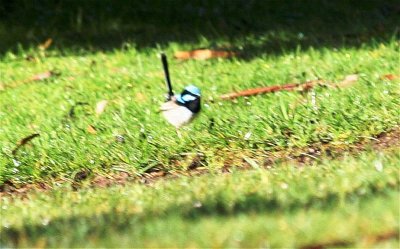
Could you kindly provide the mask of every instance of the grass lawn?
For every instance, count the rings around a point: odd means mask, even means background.
[[[1,208],[3,217],[1,221],[4,245],[14,245],[28,247],[40,245],[53,247],[80,246],[98,246],[183,247],[191,246],[200,247],[230,247],[235,246],[256,247],[269,245],[275,247],[287,247],[337,243],[352,246],[360,245],[371,246],[380,241],[380,237],[389,234],[390,244],[396,246],[396,235],[399,229],[399,202],[398,188],[400,181],[398,175],[398,168],[400,157],[398,151],[389,151],[384,155],[378,155],[374,152],[364,152],[358,158],[348,157],[338,160],[328,160],[306,167],[299,167],[289,164],[280,164],[268,170],[241,171],[226,175],[205,175],[197,177],[185,177],[175,180],[159,181],[149,186],[141,184],[134,184],[103,189],[90,189],[74,192],[63,189],[42,193],[31,194],[24,198],[11,199],[4,197]]]
[[[381,134],[400,129],[400,100],[398,18],[394,1],[368,1],[362,7],[346,1],[334,3],[287,3],[255,1],[251,3],[235,1],[227,7],[222,1],[180,2],[163,7],[163,0],[148,4],[129,5],[123,2],[110,6],[71,3],[70,5],[49,3],[34,8],[26,1],[17,8],[11,4],[0,6],[0,34],[3,38],[0,44],[0,167],[1,229],[0,246],[31,247],[110,247],[299,247],[318,248],[343,246],[392,248],[399,246],[399,148],[393,147],[379,151],[353,152],[359,142],[379,140]],[[166,92],[159,55],[162,50],[168,55],[174,90],[178,91],[188,84],[195,84],[202,89],[202,112],[191,124],[181,129],[181,139],[158,111]],[[347,75],[358,74],[358,81],[351,86],[341,88],[318,86],[306,92],[281,92],[222,101],[220,95],[244,89],[321,79],[327,82],[341,82]],[[238,55],[228,59],[195,60],[181,61],[173,58],[174,52],[204,47],[234,51]],[[335,150],[345,155],[340,157],[308,155],[312,161],[305,164],[286,162],[288,156],[295,156],[312,148]],[[45,184],[47,191],[18,194],[18,189]],[[169,177],[145,184],[142,177],[160,173]],[[34,75],[51,71],[53,75],[43,80],[30,80]],[[23,139],[32,134],[40,134],[28,142],[15,149]],[[107,101],[104,111],[96,114],[96,104]],[[95,179],[108,179],[108,187],[100,188]],[[7,12],[26,17],[17,22]],[[117,183],[120,173],[128,175],[121,185]],[[42,43],[52,37],[53,43],[46,49]],[[35,13],[48,19],[36,18],[31,26],[30,21]],[[206,174],[194,177],[193,167]],[[120,12],[119,19],[109,13]]]

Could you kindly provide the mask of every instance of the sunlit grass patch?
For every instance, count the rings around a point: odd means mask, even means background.
[[[5,73],[2,77],[3,82],[17,82],[16,87],[1,91],[1,104],[3,153],[1,171],[1,181],[12,179],[17,183],[40,180],[49,177],[69,177],[84,169],[92,171],[110,171],[114,165],[122,165],[127,172],[138,172],[150,165],[155,164],[159,167],[173,169],[170,160],[181,153],[196,152],[212,155],[224,148],[231,150],[250,149],[279,150],[294,147],[302,147],[317,142],[327,142],[345,146],[358,140],[362,137],[370,137],[391,129],[400,123],[398,81],[390,81],[381,77],[386,74],[395,73],[398,62],[396,54],[396,40],[386,44],[358,49],[343,49],[338,51],[309,49],[276,57],[265,56],[246,62],[239,59],[179,62],[171,60],[171,75],[176,90],[189,83],[200,86],[203,93],[203,109],[198,118],[182,131],[183,139],[178,139],[173,128],[169,126],[157,112],[165,91],[161,66],[155,49],[150,49],[145,53],[132,49],[123,52],[101,53],[84,56],[72,56],[41,58],[37,63],[15,59],[6,60],[0,66]],[[311,79],[321,78],[329,82],[338,82],[347,75],[357,73],[360,79],[354,86],[344,89],[317,87],[310,93],[283,92],[229,101],[220,100],[219,95],[232,91],[261,86],[305,81]],[[41,133],[39,137],[20,150],[15,160],[20,161],[18,167],[13,163],[11,152],[18,141],[33,133]],[[43,81],[18,85],[18,81],[49,69],[55,70],[60,74]],[[108,100],[107,108],[100,116],[95,113],[96,102]],[[95,127],[96,134],[88,133],[88,126]],[[125,143],[119,143],[116,136],[122,136]],[[167,54],[172,54],[173,49],[167,49]],[[71,117],[72,107],[75,113]]]

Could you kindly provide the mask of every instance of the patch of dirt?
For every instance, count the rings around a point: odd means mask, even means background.
[[[301,249],[317,249],[334,248],[343,248],[348,247],[353,243],[351,243],[347,241],[334,241],[330,242],[322,244],[314,244],[306,245],[299,248]]]
[[[400,126],[390,131],[382,133],[375,137],[364,138],[357,143],[340,147],[329,143],[325,144],[322,143],[314,144],[308,147],[277,151],[248,154],[242,153],[239,155],[229,151],[229,150],[221,152],[221,158],[223,158],[223,166],[216,172],[225,173],[230,173],[234,167],[237,170],[245,170],[257,168],[264,168],[268,169],[277,163],[288,162],[295,164],[301,167],[306,166],[321,159],[322,157],[336,159],[343,157],[346,154],[356,155],[361,152],[370,149],[380,151],[400,148]],[[138,182],[144,184],[150,184],[162,179],[174,179],[183,176],[195,176],[210,173],[210,169],[206,168],[206,159],[204,154],[197,154],[189,153],[187,154],[182,154],[180,158],[176,158],[171,161],[174,165],[182,165],[182,170],[176,169],[169,171],[160,167],[155,167],[150,169],[139,176],[130,174],[129,172],[120,172],[104,175],[92,175],[91,172],[85,171],[79,172],[75,175],[74,180],[70,185],[73,190],[78,190],[83,187],[104,188],[116,185],[124,185],[130,182]],[[3,196],[16,196],[23,197],[32,191],[44,192],[53,188],[51,185],[43,182],[19,186],[10,181],[7,181],[0,186],[0,198]],[[56,182],[60,185],[67,182],[61,180]],[[252,159],[257,157],[257,160]]]
[[[370,247],[374,245],[375,244],[389,240],[396,239],[398,240],[400,235],[398,231],[388,231],[388,232],[380,234],[373,235],[369,235],[362,238],[362,242],[365,246],[366,247]],[[337,240],[339,241],[332,241],[324,243],[314,244],[305,245],[299,248],[304,249],[320,249],[336,247],[350,247],[353,243],[349,241],[341,241]]]
[[[314,145],[309,147],[304,150],[300,150],[295,154],[291,156],[294,160],[301,164],[307,164],[313,161],[318,160],[321,156],[325,156],[329,158],[338,158],[343,157],[344,154],[348,154],[355,155],[359,153],[368,149],[371,149],[375,151],[381,151],[393,148],[400,148],[400,127],[389,132],[384,132],[375,137],[365,138],[357,143],[349,145],[345,147],[336,147],[330,144],[324,144]]]
[[[32,191],[39,192],[43,192],[52,189],[50,185],[43,182],[26,184],[22,186],[18,186],[11,182],[11,181],[7,181],[0,185],[0,198],[3,196],[12,195],[16,195],[22,197],[26,195],[27,193]]]
[[[91,182],[92,185],[95,186],[103,188],[105,187],[109,187],[113,185],[123,185],[132,179],[132,177],[129,173],[125,172],[119,172],[119,173],[112,176],[101,176],[99,175],[95,177],[94,178]]]

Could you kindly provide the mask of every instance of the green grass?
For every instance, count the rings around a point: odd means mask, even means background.
[[[1,129],[0,138],[3,142],[0,182],[12,179],[15,183],[42,180],[48,178],[69,178],[82,169],[87,169],[94,172],[111,172],[115,166],[129,172],[139,172],[150,165],[172,171],[175,166],[170,162],[184,152],[200,152],[207,155],[206,166],[211,167],[213,156],[223,148],[233,151],[250,150],[277,150],[289,147],[299,147],[318,142],[329,142],[340,145],[354,142],[365,136],[373,136],[399,125],[400,120],[399,82],[382,80],[379,76],[395,72],[398,65],[397,41],[393,40],[387,43],[360,49],[343,49],[338,51],[309,49],[276,57],[264,56],[246,63],[237,59],[227,60],[176,62],[171,59],[171,71],[176,90],[189,83],[193,83],[201,87],[205,104],[199,118],[183,131],[183,139],[178,139],[173,128],[166,123],[157,111],[163,100],[164,86],[157,48],[143,53],[134,49],[106,54],[98,53],[84,57],[72,56],[42,58],[38,63],[7,59],[0,63],[4,83],[23,78],[55,67],[62,75],[48,81],[21,85],[1,92]],[[218,100],[219,95],[236,89],[303,81],[320,77],[329,81],[339,81],[345,76],[359,71],[361,78],[355,87],[339,90],[316,88],[317,106],[313,106],[310,96],[283,92],[230,102]],[[16,168],[11,159],[11,152],[18,140],[33,133],[41,135],[19,151],[17,159],[22,164]],[[104,99],[110,102],[102,116],[94,115],[95,104]],[[75,118],[67,117],[70,110],[77,102],[88,102],[83,106],[76,106]],[[85,131],[88,125],[94,126],[98,132],[94,135]],[[126,143],[118,143],[115,139],[116,134],[124,136]],[[209,130],[210,118],[215,119],[215,126]],[[249,141],[243,138],[248,131],[252,134]],[[174,51],[172,47],[166,50],[169,55]],[[91,67],[92,61],[97,61],[96,65]]]
[[[353,6],[342,3],[333,6],[344,14],[342,21],[334,24],[342,30],[333,40],[321,28],[329,25],[332,6],[321,4],[327,15],[318,14],[318,6],[300,4],[298,22],[294,25],[284,18],[293,14],[289,5],[273,3],[264,6],[266,15],[261,15],[259,3],[249,4],[261,19],[253,22],[254,33],[242,33],[237,37],[231,36],[231,28],[214,37],[201,36],[209,31],[200,28],[197,17],[192,20],[198,34],[181,34],[199,39],[192,41],[181,41],[178,36],[166,43],[163,39],[154,48],[148,40],[148,46],[140,47],[133,41],[123,48],[79,52],[62,41],[58,42],[66,47],[58,48],[56,39],[53,50],[43,51],[31,44],[28,48],[21,47],[17,52],[7,51],[0,61],[0,81],[6,88],[0,92],[0,140],[2,144],[2,156],[0,160],[0,183],[12,180],[15,184],[56,179],[70,179],[84,169],[94,174],[111,173],[117,168],[137,175],[152,167],[168,171],[181,168],[174,163],[182,153],[195,152],[206,154],[205,166],[211,169],[218,167],[215,162],[224,157],[222,149],[233,151],[237,154],[244,150],[259,153],[263,151],[306,146],[313,143],[328,142],[341,146],[392,129],[400,124],[400,88],[398,82],[380,79],[382,75],[398,72],[398,60],[399,47],[396,30],[391,29],[396,18],[389,12],[383,16],[381,24],[386,24],[385,35],[373,36],[366,30],[379,24],[363,16],[378,15],[388,2],[354,9],[352,15],[347,10]],[[157,111],[164,98],[165,88],[158,54],[162,48],[170,58],[172,79],[177,92],[190,83],[200,86],[203,96],[203,110],[199,118],[183,131],[183,139],[178,139],[173,128],[166,123]],[[354,73],[360,74],[360,81],[352,88],[335,90],[322,88],[315,88],[316,103],[314,107],[311,95],[284,92],[231,101],[220,101],[219,95],[236,90],[322,78],[327,81],[337,82]],[[181,62],[171,59],[175,51],[191,48],[229,46],[238,51],[241,57],[226,60],[194,61]],[[42,82],[20,83],[25,79],[50,69],[61,74]],[[34,132],[41,135],[19,151],[13,163],[12,151],[18,141]],[[355,45],[343,40],[346,33],[371,37],[370,41],[358,41]],[[54,25],[68,29],[71,22],[60,22],[64,16],[60,15],[52,22],[32,29]],[[101,117],[94,114],[97,101],[108,100],[109,104]],[[271,28],[267,18],[276,17],[280,32]],[[228,8],[230,15],[223,17],[230,21],[240,14],[233,8]],[[265,48],[270,42],[279,42],[279,46],[272,52]],[[305,31],[306,41],[298,40],[295,30]],[[157,13],[142,6],[138,10],[151,16]],[[95,127],[98,134],[92,135],[87,132],[88,125]],[[123,135],[126,144],[116,142],[115,135]],[[165,27],[172,31],[174,26],[164,26],[160,22],[159,31],[163,34]],[[346,25],[354,22],[353,15],[359,15],[360,24]],[[24,3],[16,11],[23,11],[31,5]],[[17,27],[13,20],[6,18],[4,22]],[[75,117],[71,118],[68,114],[75,105]],[[222,7],[211,3],[205,10]],[[34,56],[35,61],[25,60],[26,56]],[[244,139],[245,134],[251,134],[250,140]],[[211,119],[216,125],[210,130]],[[33,11],[44,11],[41,6]],[[313,40],[320,40],[317,47]],[[82,101],[88,105],[76,105]],[[67,11],[72,5],[61,9]],[[274,12],[280,8],[280,15]],[[306,16],[312,10],[314,15]],[[154,10],[159,9],[154,2]],[[286,47],[287,42],[294,45]],[[8,39],[17,37],[10,35]]]
[[[268,170],[237,172],[231,175],[208,175],[197,177],[184,177],[180,179],[168,181],[160,181],[150,186],[135,184],[104,189],[89,189],[84,191],[74,192],[62,189],[44,193],[32,194],[22,199],[3,198],[1,208],[2,243],[6,245],[25,246],[32,246],[42,241],[48,246],[97,246],[101,245],[124,246],[187,246],[192,243],[197,246],[206,247],[235,246],[235,233],[242,233],[244,240],[237,244],[246,247],[259,246],[266,242],[273,246],[298,246],[310,243],[340,241],[348,243],[362,243],[361,238],[394,231],[398,233],[399,225],[399,176],[398,166],[400,158],[397,150],[384,155],[373,153],[364,153],[358,158],[349,157],[338,161],[329,161],[301,168],[283,164]],[[291,234],[290,239],[282,241],[282,236],[287,233]],[[205,239],[207,233],[213,233],[212,240]],[[58,234],[63,234],[62,240],[55,239]],[[152,240],[158,233],[160,237],[157,241]],[[235,230],[231,224],[238,224]],[[381,164],[382,168],[376,167]]]
[[[27,1],[0,4],[0,190],[11,184],[22,187],[30,183],[45,183],[53,189],[40,193],[34,191],[25,196],[18,194],[1,197],[0,246],[21,247],[133,247],[298,247],[311,245],[398,248],[399,238],[380,239],[387,233],[399,234],[399,154],[397,148],[376,152],[372,151],[336,159],[323,158],[308,166],[276,162],[266,169],[261,167],[275,151],[295,152],[304,147],[328,145],[344,151],[358,142],[398,128],[400,124],[400,81],[384,79],[383,74],[399,74],[398,18],[395,1],[369,1],[362,4],[348,1],[318,2],[239,1],[194,1],[190,3],[176,1],[162,8],[163,1],[133,5],[123,1],[111,5],[106,2],[44,2],[36,7]],[[181,130],[181,139],[157,111],[165,95],[162,69],[158,55],[163,50],[168,55],[174,88],[177,93],[187,84],[195,84],[202,89],[202,112],[190,125]],[[330,82],[339,82],[349,74],[359,74],[359,81],[350,87],[337,89],[319,86],[308,92],[281,92],[228,101],[218,98],[222,94],[249,88],[305,81],[320,78]],[[173,52],[201,47],[229,49],[238,53],[235,58],[184,62],[173,59]],[[126,186],[95,188],[89,182],[97,176],[112,177],[122,171],[133,176]],[[152,170],[160,170],[172,174],[179,173],[181,177],[145,185],[132,181]],[[194,157],[202,154],[201,166],[208,174],[197,177],[183,177]],[[24,82],[27,78],[49,70],[56,72],[55,76],[42,81]],[[21,139],[35,133],[41,134],[12,154],[13,150]],[[105,99],[109,102],[101,116],[95,113],[96,103]],[[49,37],[55,41],[46,51],[37,46]],[[245,165],[260,169],[249,171],[237,170]],[[88,179],[76,184],[83,171]],[[86,131],[89,125],[95,127],[96,135]],[[220,174],[222,168],[228,168],[233,174]]]
[[[377,236],[392,233],[398,233],[399,227],[397,222],[398,218],[399,200],[398,195],[392,193],[387,196],[382,196],[366,201],[355,201],[343,206],[337,206],[323,210],[316,208],[303,209],[296,212],[277,212],[273,211],[240,213],[236,215],[218,216],[201,216],[194,218],[187,218],[175,215],[168,216],[161,219],[153,218],[144,221],[129,217],[122,217],[118,226],[113,222],[104,223],[93,221],[89,224],[78,218],[72,221],[61,221],[56,225],[50,225],[32,229],[20,234],[10,233],[5,235],[20,242],[15,244],[11,242],[4,245],[13,245],[21,247],[45,246],[52,247],[153,247],[259,247],[263,246],[280,247],[294,247],[319,244],[343,245],[350,247],[370,247],[383,248],[382,244],[387,244],[386,248],[397,248],[400,242],[394,237],[385,241],[373,241]]]

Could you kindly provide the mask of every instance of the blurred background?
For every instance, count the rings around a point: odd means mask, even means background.
[[[357,46],[376,40],[385,40],[398,34],[400,19],[400,2],[395,0],[332,1],[325,0],[287,1],[244,0],[196,0],[192,1],[180,0],[102,1],[88,0],[84,1],[46,0],[0,0],[0,53],[36,46],[49,38],[54,40],[53,48],[91,51],[117,49],[122,48],[127,44],[135,45],[138,49],[149,47],[162,46],[169,42],[190,43],[197,43],[203,39],[221,39],[237,41],[251,35],[261,40],[256,44],[247,45],[246,49],[257,54],[261,52],[278,53],[282,50],[295,49],[297,45],[306,46]]]

